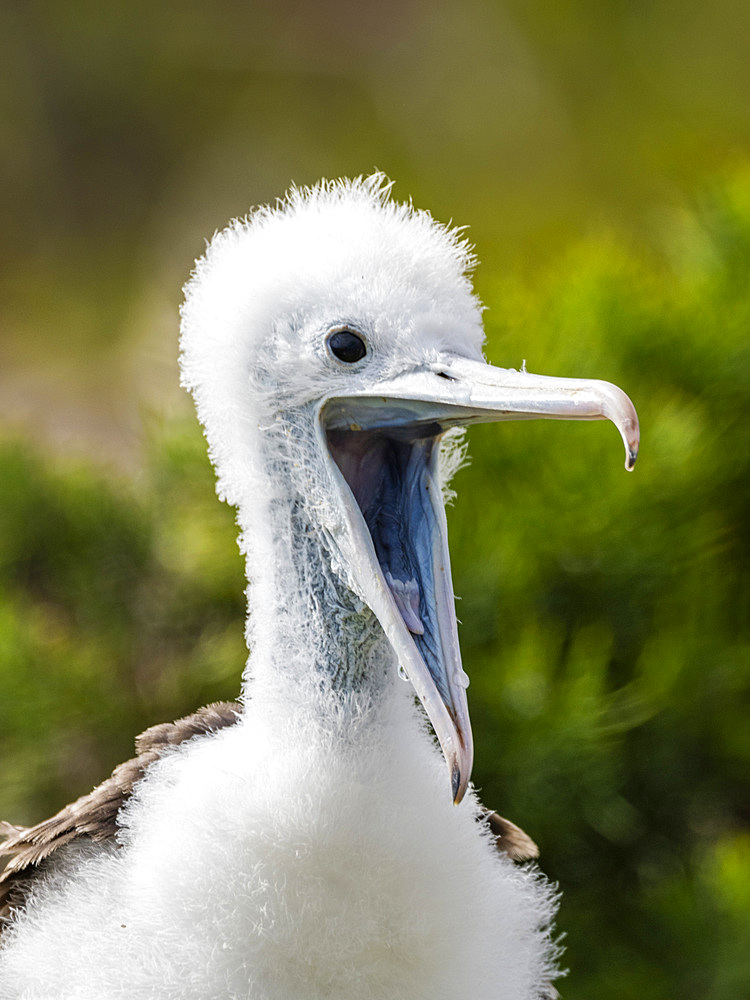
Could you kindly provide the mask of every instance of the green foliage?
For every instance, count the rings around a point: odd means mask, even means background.
[[[517,820],[541,843],[543,868],[560,882],[571,973],[564,992],[571,997],[735,1000],[750,993],[750,725],[750,433],[745,413],[750,379],[750,171],[739,169],[665,224],[662,242],[669,252],[629,249],[613,238],[585,243],[531,278],[484,279],[491,361],[542,372],[606,378],[622,385],[634,398],[644,429],[641,459],[632,477],[622,472],[622,448],[611,426],[533,422],[480,427],[471,432],[472,465],[457,476],[458,499],[450,514],[454,570],[478,755],[475,777],[486,802]],[[93,784],[129,752],[133,733],[211,699],[235,696],[243,660],[243,576],[230,511],[217,503],[199,431],[176,422],[155,435],[150,460],[136,485],[7,442],[0,451],[0,753],[0,813],[17,821],[31,820]]]
[[[0,785],[2,814],[22,823],[58,807],[66,796],[85,792],[118,761],[132,755],[132,737],[147,725],[190,712],[200,703],[236,695],[245,654],[242,631],[244,610],[242,566],[235,547],[231,512],[216,502],[201,433],[193,425],[165,433],[159,443],[158,466],[147,468],[137,489],[90,469],[47,459],[14,442],[0,447],[0,643],[0,750],[4,763]]]

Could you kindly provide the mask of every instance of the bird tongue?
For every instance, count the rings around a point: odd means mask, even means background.
[[[419,616],[420,596],[418,582],[413,578],[407,581],[395,579],[389,571],[385,571],[385,578],[396,603],[398,609],[407,627],[412,634],[423,635],[425,630],[424,625]]]

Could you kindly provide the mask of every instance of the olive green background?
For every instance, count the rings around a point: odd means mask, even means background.
[[[478,752],[475,778],[485,800],[522,824],[540,842],[543,868],[564,891],[560,919],[570,972],[561,992],[579,1000],[737,1000],[750,994],[750,432],[750,8],[737,0],[606,0],[307,2],[5,1],[0,8],[0,207],[3,223],[0,277],[0,816],[29,823],[87,790],[131,751],[133,733],[210,700],[235,696],[242,663],[243,578],[230,511],[217,503],[200,431],[177,385],[176,346],[180,286],[213,230],[298,183],[383,169],[396,181],[395,194],[469,228],[481,262],[475,281],[485,304],[489,360],[537,372],[610,379],[631,394],[643,422],[642,454],[632,476],[622,471],[622,447],[611,425],[538,422],[472,429],[472,464],[457,476],[458,499],[449,514],[462,643]]]

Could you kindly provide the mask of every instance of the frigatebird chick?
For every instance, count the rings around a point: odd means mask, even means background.
[[[470,784],[472,741],[454,607],[444,506],[447,483],[460,457],[459,435],[471,423],[531,418],[612,419],[621,431],[630,468],[638,446],[637,418],[629,399],[613,385],[490,367],[483,359],[481,310],[467,275],[475,261],[461,234],[390,198],[390,185],[379,175],[292,191],[276,206],[259,209],[216,235],[187,285],[182,317],[182,381],[194,395],[218,478],[219,496],[236,507],[248,577],[247,662],[241,707],[219,706],[143,735],[137,757],[85,799],[29,831],[8,830],[12,914],[0,944],[0,998],[104,1000],[238,1000],[535,1000],[553,995],[556,955],[550,932],[556,894],[532,865],[514,865],[496,836],[527,857],[535,850],[518,829],[484,813]]]

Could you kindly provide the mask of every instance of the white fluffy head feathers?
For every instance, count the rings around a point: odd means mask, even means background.
[[[448,345],[462,344],[466,356],[480,358],[483,338],[480,307],[467,276],[475,261],[461,233],[437,222],[427,212],[390,200],[391,184],[380,172],[365,178],[320,183],[312,188],[294,188],[274,207],[266,206],[231,224],[213,238],[186,287],[182,316],[181,363],[183,384],[193,392],[218,473],[220,491],[230,502],[240,503],[242,468],[246,468],[245,440],[255,424],[266,421],[276,411],[298,406],[334,391],[343,374],[326,357],[324,334],[336,324],[354,323],[377,349],[378,364],[368,377],[386,376],[409,361],[422,362]]]

